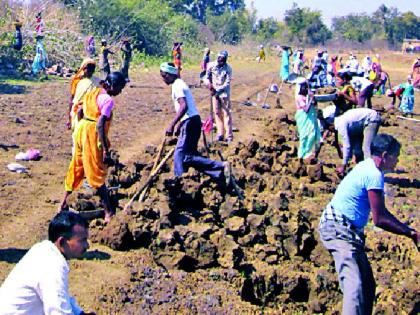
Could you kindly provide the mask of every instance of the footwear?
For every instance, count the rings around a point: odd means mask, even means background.
[[[220,142],[224,141],[224,137],[222,135],[218,135],[216,139],[216,141]]]
[[[232,175],[231,166],[229,162],[224,162],[224,174],[226,186],[229,187],[231,183],[231,177]]]

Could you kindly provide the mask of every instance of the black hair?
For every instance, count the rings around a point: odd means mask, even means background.
[[[86,65],[85,69],[92,73],[95,71],[96,65],[92,63],[90,63]]]
[[[62,211],[55,216],[50,223],[48,229],[48,237],[51,242],[55,242],[58,238],[62,236],[66,238],[66,239],[70,239],[73,235],[73,226],[79,225],[87,229],[89,226],[88,222],[82,217],[78,214],[73,212],[67,211]]]
[[[349,81],[353,78],[352,77],[348,72],[340,72],[338,73],[338,77],[339,77],[343,80]]]
[[[115,87],[119,87],[124,88],[126,84],[126,81],[124,76],[121,72],[115,71],[117,72],[113,72],[107,75],[106,79],[104,81],[107,85]]]
[[[391,154],[396,154],[400,151],[401,146],[400,142],[397,139],[390,135],[386,134],[377,134],[374,138],[372,142],[370,147],[372,156],[380,156],[385,152],[387,152]]]

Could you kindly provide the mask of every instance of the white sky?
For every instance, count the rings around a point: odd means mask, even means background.
[[[307,7],[313,10],[317,10],[321,11],[325,22],[329,27],[331,24],[331,19],[336,16],[346,15],[350,13],[362,13],[364,12],[369,14],[375,11],[382,3],[389,7],[396,7],[400,12],[412,11],[418,16],[420,16],[420,0],[336,0],[245,0],[246,6],[249,8],[252,1],[257,10],[257,14],[259,18],[273,17],[279,20],[283,20],[284,16],[284,12],[292,7],[293,2],[297,3],[299,7]]]

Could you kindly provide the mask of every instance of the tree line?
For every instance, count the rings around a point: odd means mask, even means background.
[[[64,4],[69,5],[79,12],[80,17],[85,29],[96,33],[101,36],[116,37],[122,33],[133,38],[138,48],[150,54],[160,54],[168,48],[172,41],[201,42],[209,42],[209,30],[214,40],[229,44],[238,44],[248,35],[260,41],[278,40],[307,45],[318,45],[323,44],[332,39],[347,40],[361,43],[373,39],[380,39],[388,41],[392,45],[397,44],[405,38],[420,38],[420,18],[412,12],[401,12],[396,8],[382,5],[371,15],[364,13],[354,13],[333,18],[331,27],[326,26],[322,18],[322,12],[299,6],[295,3],[285,14],[283,22],[272,18],[258,19],[255,8],[246,9],[244,0],[85,0],[63,0]]]

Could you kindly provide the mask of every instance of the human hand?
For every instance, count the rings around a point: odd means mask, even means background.
[[[107,165],[110,165],[112,163],[112,159],[109,151],[108,150],[104,150],[103,153],[103,163]]]
[[[412,239],[415,244],[415,245],[417,249],[418,250],[419,250],[419,246],[418,241],[420,237],[418,236],[420,235],[419,232],[415,231],[416,230],[411,230],[408,236],[408,237]]]
[[[176,136],[178,136],[180,134],[181,124],[179,124],[175,127],[174,134]]]
[[[165,134],[167,135],[165,136],[172,136],[174,133],[174,126],[171,124],[166,130]]]
[[[336,171],[340,177],[344,177],[345,167],[344,165],[340,165],[342,166],[337,166],[336,169]]]

